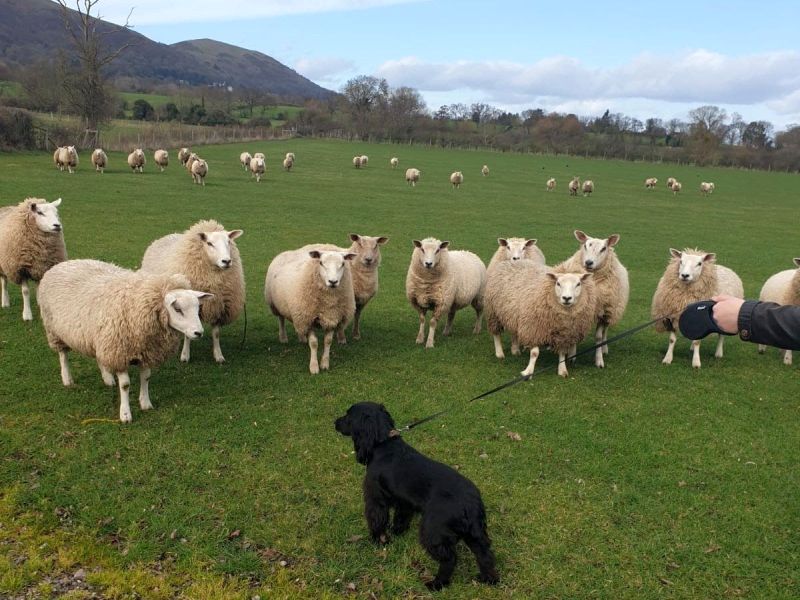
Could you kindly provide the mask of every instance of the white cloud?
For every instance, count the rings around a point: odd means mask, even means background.
[[[293,68],[299,73],[308,78],[317,82],[322,83],[338,82],[341,74],[355,70],[356,66],[355,62],[347,59],[330,57],[331,58],[303,58],[296,61]]]
[[[223,0],[193,0],[184,3],[159,0],[106,0],[97,6],[100,15],[103,19],[120,24],[125,21],[133,5],[134,9],[130,22],[133,26],[172,23],[205,22],[247,20],[299,14],[360,10],[402,4],[422,2],[427,0]]]

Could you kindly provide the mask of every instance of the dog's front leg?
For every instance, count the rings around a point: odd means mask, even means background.
[[[365,506],[365,517],[372,540],[376,543],[385,543],[389,540],[386,534],[389,523],[389,505],[379,487],[377,482],[368,477],[365,479],[363,487]]]
[[[391,532],[395,535],[399,535],[407,531],[409,527],[414,514],[414,509],[408,504],[400,503],[395,506],[392,528]]]

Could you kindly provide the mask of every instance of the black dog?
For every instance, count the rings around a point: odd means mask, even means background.
[[[439,564],[439,569],[434,579],[426,584],[430,589],[439,590],[450,583],[457,559],[456,546],[459,540],[463,540],[474,554],[480,570],[479,581],[491,584],[499,582],[490,540],[486,528],[485,509],[479,491],[473,483],[448,466],[425,457],[403,441],[395,430],[392,418],[382,404],[366,402],[352,405],[345,415],[336,420],[335,427],[340,434],[352,437],[357,461],[367,466],[363,487],[366,520],[373,542],[385,543],[390,508],[395,508],[391,532],[399,535],[408,529],[414,513],[421,512],[420,543]]]

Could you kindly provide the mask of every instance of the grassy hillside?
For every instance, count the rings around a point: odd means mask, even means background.
[[[198,148],[211,165],[206,187],[195,186],[176,163],[160,174],[149,165],[140,177],[128,172],[123,154],[112,153],[106,174],[92,173],[86,154],[76,175],[58,173],[47,154],[0,154],[3,205],[31,196],[63,199],[61,210],[70,257],[92,257],[136,268],[149,241],[209,217],[246,232],[239,242],[248,284],[247,335],[242,347],[244,319],[222,330],[226,365],[213,363],[209,337],[194,344],[191,364],[171,360],[153,373],[150,390],[156,410],[144,414],[133,402],[133,424],[119,426],[117,393],[104,388],[93,360],[72,355],[74,389],[60,385],[57,356],[47,347],[38,314],[33,324],[22,323],[20,290],[11,288],[12,308],[0,311],[0,596],[51,595],[79,569],[85,570],[85,586],[110,598],[428,597],[422,582],[435,566],[410,532],[381,549],[367,541],[360,486],[364,468],[355,463],[350,442],[333,431],[333,420],[355,401],[383,401],[399,425],[446,408],[450,413],[404,436],[418,449],[459,469],[482,489],[502,583],[495,589],[472,583],[476,564],[463,547],[453,586],[436,598],[796,598],[800,593],[798,449],[800,445],[800,380],[797,366],[785,367],[775,350],[758,356],[755,346],[729,338],[724,359],[714,359],[712,339],[702,344],[703,369],[691,369],[688,341],[680,338],[672,366],[660,364],[668,339],[649,329],[612,347],[603,371],[583,356],[564,381],[552,371],[473,404],[466,399],[516,376],[527,362],[519,356],[496,360],[488,334],[471,335],[473,313],[459,312],[452,335],[428,350],[414,344],[418,319],[403,295],[412,239],[433,235],[477,253],[488,263],[499,235],[535,237],[551,265],[576,250],[575,227],[597,236],[621,233],[618,254],[631,273],[631,300],[624,321],[612,334],[650,319],[650,299],[672,247],[699,246],[741,275],[747,296],[755,296],[764,280],[800,255],[797,232],[800,179],[783,174],[323,141],[293,141]],[[278,252],[315,241],[346,243],[348,232],[391,236],[383,252],[380,292],[363,314],[363,340],[334,348],[329,373],[308,375],[308,348],[294,341],[282,346],[262,295],[265,267]],[[243,149],[268,155],[267,179],[258,185],[237,164]],[[574,174],[596,181],[593,198],[569,198],[567,182]],[[417,188],[405,186],[403,172],[412,165],[423,171]],[[674,197],[662,184],[671,175],[683,181],[683,194]],[[279,161],[288,150],[298,155],[293,172],[281,171]],[[466,182],[457,192],[447,182],[451,171],[463,170]],[[354,154],[369,154],[370,167],[355,171],[350,162]],[[715,195],[702,199],[698,190],[700,180],[716,182]],[[655,191],[643,189],[648,175],[661,179]],[[555,193],[544,192],[550,175],[559,181]],[[545,350],[538,368],[556,363]],[[400,169],[389,168],[389,157],[399,156]],[[492,168],[490,177],[479,176],[484,162]]]

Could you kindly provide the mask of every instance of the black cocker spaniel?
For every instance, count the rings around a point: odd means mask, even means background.
[[[463,540],[476,557],[480,572],[477,579],[483,583],[495,584],[500,582],[486,526],[485,508],[478,489],[473,483],[448,466],[429,459],[404,442],[397,432],[392,418],[383,405],[370,402],[363,402],[352,405],[345,415],[335,421],[335,429],[343,435],[352,437],[357,461],[367,467],[363,488],[367,524],[373,541],[383,543],[387,541],[386,531],[389,526],[390,509],[395,509],[391,530],[392,534],[400,534],[407,530],[415,512],[421,512],[420,541],[426,550],[439,564],[438,572],[433,580],[425,584],[431,589],[439,590],[450,583],[457,559],[456,546],[459,540]]]

